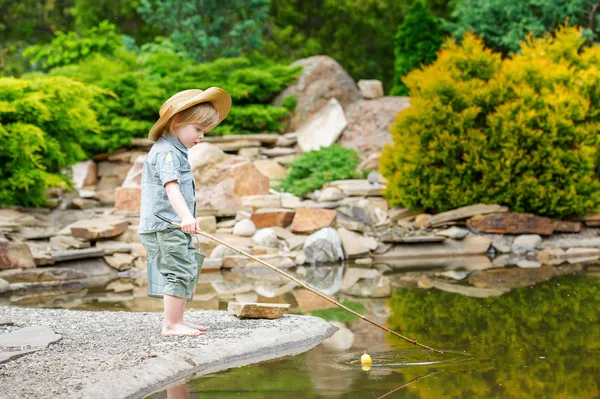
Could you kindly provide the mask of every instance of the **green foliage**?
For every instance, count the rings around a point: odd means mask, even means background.
[[[456,5],[452,15],[457,22],[448,23],[446,28],[452,32],[455,37],[460,38],[467,32],[472,32],[482,37],[488,46],[504,53],[519,51],[520,46],[519,42],[525,39],[527,35],[531,33],[536,36],[554,31],[561,24],[565,23],[583,26],[587,28],[587,35],[598,37],[598,15],[589,15],[595,2],[588,0],[456,0]]]
[[[319,317],[327,321],[336,321],[344,323],[360,319],[358,317],[350,313],[343,309],[338,307],[333,307],[335,308],[316,310],[308,313],[313,316]],[[345,306],[356,312],[360,314],[364,313],[366,309],[364,305],[360,303],[348,300],[343,300],[341,303]]]
[[[113,150],[129,144],[134,137],[144,137],[157,118],[158,110],[164,101],[178,91],[191,88],[221,87],[230,93],[234,104],[228,118],[211,133],[217,135],[258,133],[262,132],[282,131],[290,112],[285,108],[268,105],[274,96],[290,84],[298,74],[299,69],[291,69],[271,62],[259,56],[220,59],[210,63],[199,64],[184,55],[180,49],[167,40],[143,46],[140,55],[121,49],[112,57],[97,55],[79,63],[51,70],[49,74],[66,76],[107,89],[109,94],[100,99],[103,111],[98,115],[105,131],[107,149]]]
[[[294,111],[297,104],[297,99],[295,95],[292,95],[285,97],[283,101],[282,102],[282,106],[292,112]]]
[[[98,146],[102,139],[100,135],[102,129],[97,119],[97,114],[92,105],[97,97],[102,94],[102,90],[62,77],[42,77],[29,80],[10,78],[0,78],[0,202],[3,206],[10,205],[38,206],[46,203],[45,191],[48,187],[69,186],[69,179],[61,173],[64,168],[86,158],[88,149]]]
[[[388,179],[386,195],[392,204],[438,212],[476,203],[496,203],[506,205],[513,211],[560,217],[583,214],[599,207],[600,197],[598,138],[600,95],[600,47],[582,48],[584,40],[575,28],[562,28],[552,37],[532,39],[521,47],[522,54],[503,60],[500,55],[484,48],[481,40],[472,35],[466,35],[461,46],[450,41],[440,53],[436,62],[423,70],[415,70],[404,79],[411,92],[411,107],[399,113],[396,123],[392,130],[393,144],[384,149],[381,161],[382,174]]]
[[[329,147],[325,147],[318,150],[307,152],[290,165],[290,171],[287,175],[276,188],[299,196],[306,194],[322,187],[324,183],[332,181],[345,179],[358,178],[359,174],[356,170],[359,164],[360,158],[356,150],[343,147],[336,145]]]
[[[112,55],[121,45],[121,39],[114,25],[107,21],[103,21],[98,26],[87,30],[81,35],[74,32],[63,33],[59,31],[55,33],[55,37],[49,44],[32,46],[26,49],[23,54],[26,57],[31,59],[32,64],[38,64],[45,69],[76,63],[94,54]]]
[[[181,44],[191,56],[200,61],[209,61],[221,57],[237,57],[248,54],[261,48],[263,44],[264,25],[268,15],[269,0],[205,0],[200,2],[193,0],[142,0],[138,11],[146,23],[158,27],[176,43]]]
[[[472,366],[469,372],[444,373],[440,378],[423,379],[411,389],[419,398],[514,398],[537,397],[594,398],[600,394],[596,379],[598,367],[597,356],[600,345],[599,314],[596,307],[600,299],[600,283],[581,275],[564,277],[531,287],[520,288],[498,297],[481,299],[433,290],[404,289],[396,291],[387,304],[393,313],[387,323],[389,327],[434,347],[464,351],[480,361],[476,370]]]
[[[404,96],[408,94],[408,90],[405,85],[401,82],[402,77],[422,65],[427,65],[432,63],[437,56],[437,52],[440,48],[442,44],[442,35],[441,35],[438,22],[425,7],[421,1],[416,1],[411,7],[403,23],[399,25],[395,38],[395,45],[394,49],[395,57],[395,67],[394,84],[390,94]]]

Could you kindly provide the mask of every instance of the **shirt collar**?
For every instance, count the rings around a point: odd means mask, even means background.
[[[181,152],[185,155],[187,160],[188,152],[188,150],[183,144],[176,136],[172,135],[167,135],[169,136],[163,136],[164,139],[168,141],[172,144]]]

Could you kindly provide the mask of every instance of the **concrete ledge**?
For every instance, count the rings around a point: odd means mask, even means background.
[[[162,317],[161,313],[99,312],[76,311],[57,309],[34,309],[11,307],[0,307],[0,319],[10,319],[18,326],[0,327],[0,333],[17,330],[20,326],[47,325],[64,338],[47,348],[11,361],[1,366],[0,381],[5,398],[53,397],[72,398],[137,398],[147,396],[168,386],[182,383],[190,377],[242,366],[283,356],[299,354],[315,346],[335,332],[337,328],[317,317],[287,315],[277,320],[241,320],[222,311],[186,311],[186,320],[209,327],[207,334],[200,337],[162,337],[159,333]]]

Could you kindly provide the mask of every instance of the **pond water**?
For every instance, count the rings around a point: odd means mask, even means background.
[[[193,379],[186,384],[151,396],[157,398],[349,398],[600,398],[600,282],[595,274],[579,271],[526,287],[515,288],[500,296],[481,298],[471,297],[434,288],[396,288],[390,298],[362,301],[367,315],[406,335],[446,352],[440,355],[417,348],[360,320],[350,321],[343,315],[341,320],[346,328],[329,341],[301,355],[262,363]],[[372,355],[374,365],[368,370],[362,370],[358,360],[365,349]],[[339,312],[323,310],[320,315],[331,319],[340,318]]]
[[[362,268],[346,265],[294,269],[290,272],[370,318],[422,343],[444,351],[441,355],[420,349],[338,309],[325,309],[303,312],[323,317],[341,328],[333,337],[304,354],[270,361],[192,379],[185,384],[154,394],[151,398],[484,398],[599,398],[600,393],[600,267],[596,264],[567,264],[526,269],[513,266],[481,269],[477,264],[468,262],[462,265],[428,270],[383,268]],[[279,275],[267,269],[253,269],[202,274],[194,299],[187,307],[202,309],[225,309],[228,301],[238,300],[291,303],[293,314],[319,305],[298,295],[298,288]],[[75,309],[105,309],[131,311],[161,311],[162,301],[146,296],[143,286],[130,290],[132,279],[122,281],[122,292],[73,292],[22,303],[27,306],[63,307]],[[367,350],[373,358],[373,366],[367,371],[360,366],[359,357]]]

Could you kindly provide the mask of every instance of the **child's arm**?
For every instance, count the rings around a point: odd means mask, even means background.
[[[182,220],[182,230],[187,233],[193,233],[200,228],[199,224],[188,208],[185,200],[180,190],[179,182],[175,181],[170,181],[165,184],[165,187],[170,204],[176,213]]]

